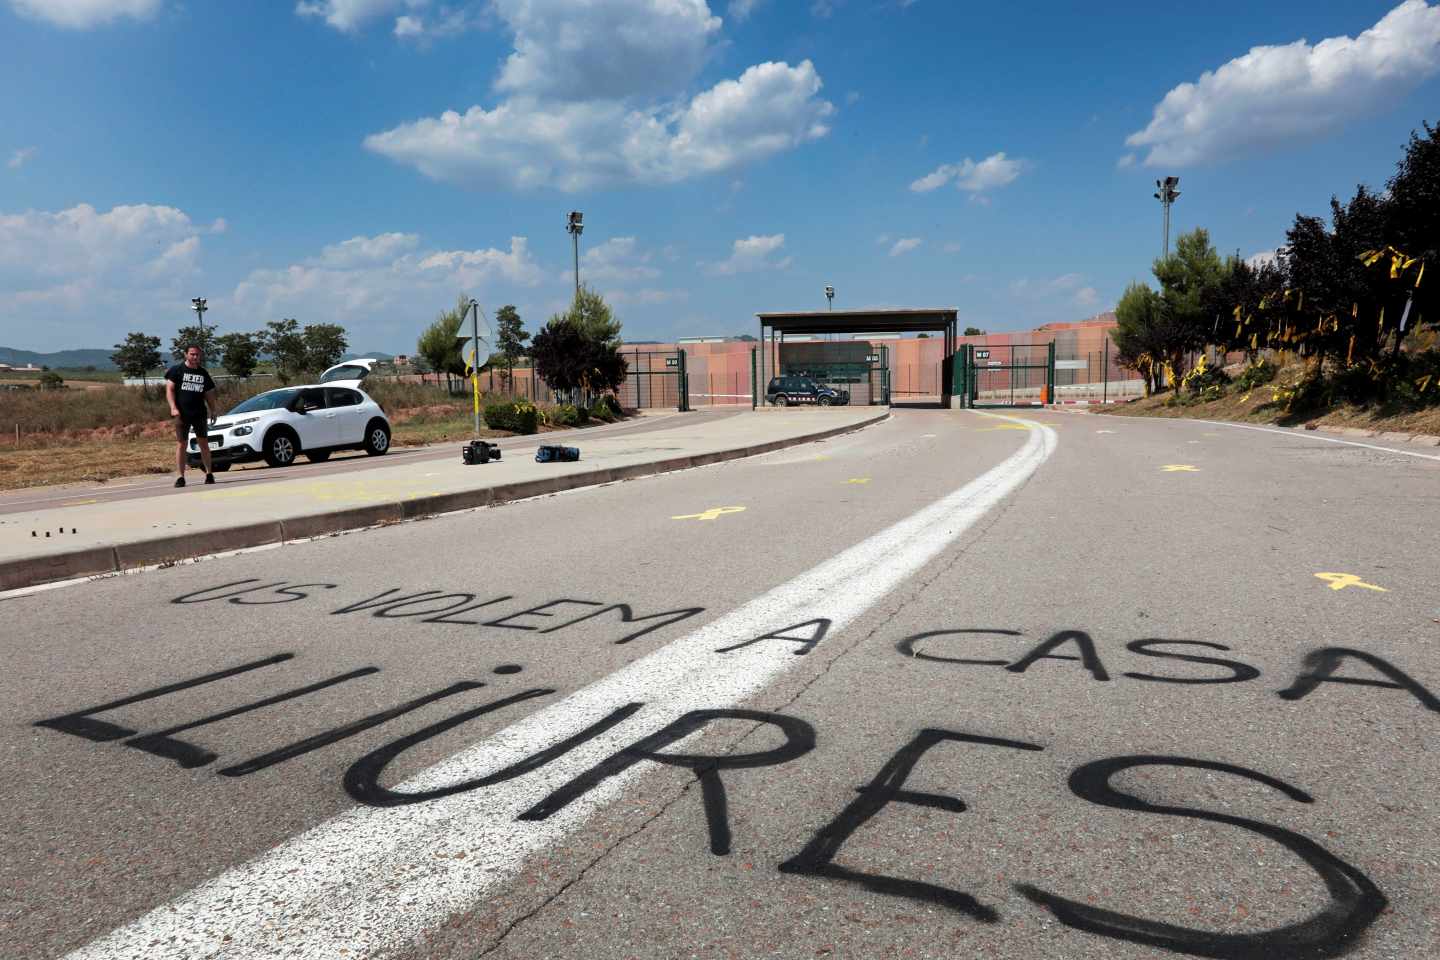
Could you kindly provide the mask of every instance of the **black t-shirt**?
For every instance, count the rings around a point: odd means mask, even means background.
[[[173,366],[166,372],[165,379],[175,384],[175,401],[182,417],[187,421],[200,420],[209,417],[204,397],[206,392],[215,389],[215,383],[206,369],[202,367],[192,369],[181,362]]]

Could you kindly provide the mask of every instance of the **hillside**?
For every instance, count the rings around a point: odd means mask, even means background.
[[[112,370],[116,369],[110,358],[113,349],[77,349],[44,353],[5,347],[0,347],[0,363],[15,365],[23,365],[30,364],[55,368],[78,369],[93,365],[97,370]]]

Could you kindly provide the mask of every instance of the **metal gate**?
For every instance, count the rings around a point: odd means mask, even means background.
[[[968,407],[987,407],[1039,406],[1053,401],[1055,382],[1055,346],[1053,342],[1038,344],[963,345],[955,363],[956,379],[955,394],[966,399]]]
[[[682,412],[689,410],[689,387],[685,350],[659,351],[626,350],[622,348],[621,355],[627,362],[626,378],[617,391],[620,402],[626,408],[648,408],[652,409],[673,407]]]

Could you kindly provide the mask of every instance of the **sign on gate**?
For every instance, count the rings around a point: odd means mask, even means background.
[[[991,353],[987,350],[976,350],[975,355],[976,359],[988,359]]]
[[[666,358],[665,363],[666,367],[678,367],[679,363],[678,357],[669,357],[671,358]]]

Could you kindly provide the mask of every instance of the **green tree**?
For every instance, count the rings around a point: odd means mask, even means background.
[[[462,293],[458,298],[456,306],[451,310],[443,312],[421,335],[417,341],[417,354],[424,359],[427,365],[436,372],[445,374],[449,386],[452,376],[463,376],[466,364],[458,339],[462,323],[469,309],[469,297]]]
[[[967,326],[964,330],[963,336],[976,336],[985,335],[985,331],[973,326]]]
[[[64,381],[60,374],[47,370],[42,373],[38,379],[39,388],[43,390],[60,389],[64,387]]]
[[[110,359],[126,377],[143,378],[149,371],[162,367],[162,359],[159,349],[161,342],[159,337],[148,336],[141,332],[130,332],[123,343],[115,345],[116,352],[111,355]]]
[[[183,361],[186,352],[190,346],[199,346],[205,359],[212,357],[216,338],[215,326],[211,325],[202,327],[198,325],[191,325],[180,328],[172,339],[171,352],[175,362]]]
[[[619,352],[621,326],[600,294],[583,287],[567,312],[552,316],[543,329],[534,336],[531,351],[535,372],[555,390],[571,393],[582,390],[592,395],[614,390],[624,381],[629,366]]]
[[[530,334],[524,329],[523,322],[515,306],[507,304],[499,308],[496,314],[496,354],[491,357],[491,365],[500,370],[505,389],[509,391],[512,378],[511,371],[517,360],[525,356],[526,350],[525,344],[530,338]]]
[[[274,364],[277,377],[282,383],[288,383],[305,369],[308,360],[305,340],[296,319],[286,318],[279,321],[268,322],[265,330],[258,334],[261,350]]]
[[[318,373],[340,362],[348,346],[348,340],[344,328],[336,324],[320,323],[305,326],[302,333],[305,355],[305,368],[311,372]]]
[[[1154,274],[1160,285],[1161,308],[1156,327],[1159,337],[1158,347],[1175,385],[1179,383],[1187,371],[1187,354],[1206,345],[1217,328],[1215,320],[1219,293],[1228,270],[1210,242],[1208,231],[1198,228],[1179,237],[1173,255],[1154,262]]]
[[[1152,395],[1157,390],[1161,371],[1159,358],[1164,355],[1165,345],[1161,331],[1163,306],[1160,294],[1144,283],[1132,282],[1123,293],[1116,306],[1117,327],[1111,335],[1116,348],[1116,359],[1122,365],[1139,372],[1145,382],[1146,396]]]
[[[253,373],[259,359],[260,343],[257,335],[246,333],[232,333],[217,338],[216,344],[221,354],[221,364],[231,375],[242,378],[249,378]]]

